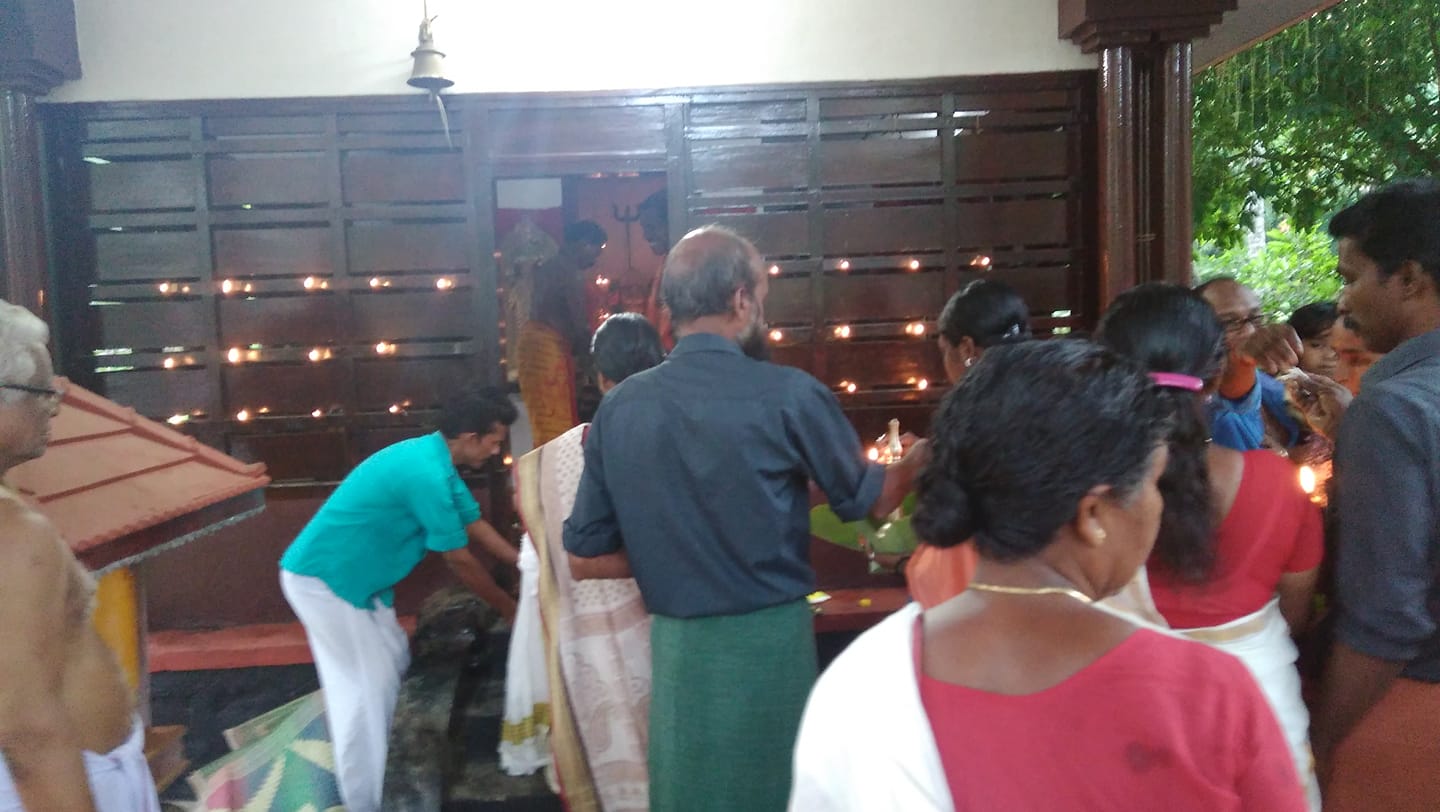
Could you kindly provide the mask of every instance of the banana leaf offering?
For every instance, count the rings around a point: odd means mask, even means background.
[[[859,551],[872,550],[877,554],[904,555],[913,553],[918,543],[911,524],[911,518],[915,510],[916,498],[913,493],[906,496],[900,508],[889,516],[886,521],[877,521],[870,517],[852,522],[842,521],[827,504],[814,507],[810,513],[810,531],[812,535],[828,542]]]

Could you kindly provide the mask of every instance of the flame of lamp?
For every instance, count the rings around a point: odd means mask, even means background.
[[[1298,474],[1299,485],[1306,494],[1314,494],[1317,486],[1317,478],[1315,470],[1310,465],[1305,465],[1300,467]]]

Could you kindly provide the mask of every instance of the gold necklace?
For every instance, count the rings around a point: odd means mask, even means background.
[[[1074,588],[1056,587],[1024,587],[1006,586],[974,582],[968,584],[968,589],[1002,594],[1023,595],[1046,595],[1055,594],[1067,596],[1086,604],[1094,603],[1094,599]]]

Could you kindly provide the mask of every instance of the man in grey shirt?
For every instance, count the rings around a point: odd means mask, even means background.
[[[1345,281],[1340,306],[1370,351],[1387,354],[1369,370],[1339,429],[1335,462],[1338,537],[1336,645],[1330,659],[1314,735],[1328,809],[1440,809],[1440,577],[1440,393],[1440,183],[1429,180],[1393,184],[1368,195],[1335,216],[1328,229],[1338,241],[1338,269]]]

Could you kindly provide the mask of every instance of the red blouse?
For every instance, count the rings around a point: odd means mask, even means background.
[[[1153,563],[1147,571],[1156,608],[1173,628],[1186,629],[1217,626],[1248,615],[1264,607],[1275,595],[1281,575],[1315,569],[1323,558],[1323,532],[1320,510],[1300,488],[1296,466],[1268,450],[1245,451],[1241,483],[1231,508],[1216,531],[1217,559],[1211,578],[1203,584],[1186,584],[1165,573]]]
[[[921,673],[921,621],[915,627],[916,670],[922,702],[932,729],[957,812],[1005,810],[1163,810],[1167,812],[1301,812],[1308,807],[1288,746],[1273,715],[1252,678],[1238,659],[1208,647],[1142,629],[1077,673],[1047,690],[1025,695],[1002,695],[939,681]]]

